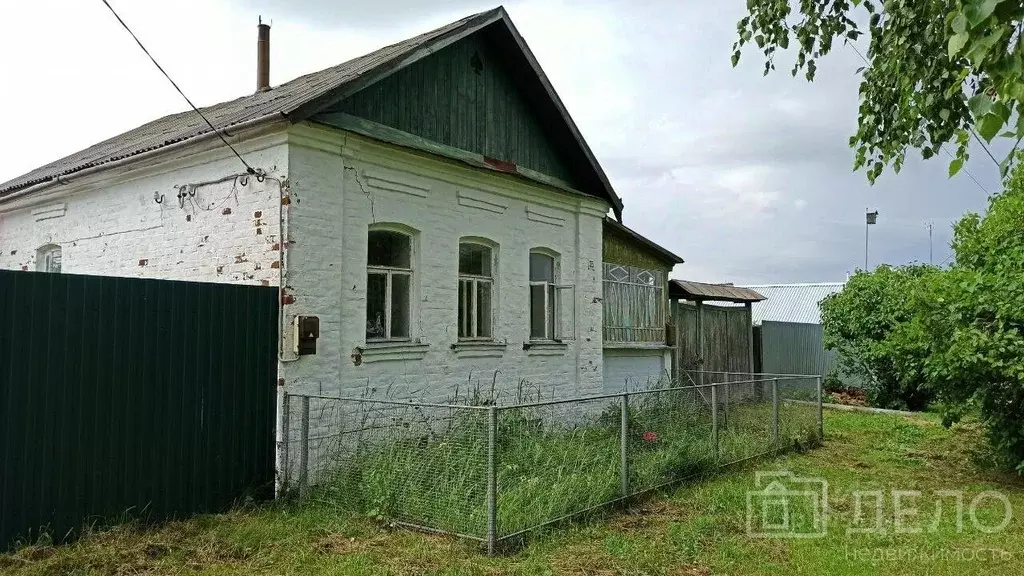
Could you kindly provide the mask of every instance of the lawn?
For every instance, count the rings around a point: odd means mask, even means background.
[[[751,575],[756,574],[1019,574],[1024,573],[1024,526],[1016,516],[1000,532],[984,533],[1000,523],[1004,507],[993,495],[971,503],[981,492],[999,491],[1016,511],[1024,511],[1024,485],[1017,476],[997,473],[984,466],[983,444],[976,426],[964,425],[946,431],[933,416],[909,417],[825,411],[826,443],[816,450],[735,467],[712,479],[653,496],[616,513],[556,529],[532,539],[524,549],[500,557],[486,558],[473,543],[395,529],[323,504],[281,505],[245,508],[148,529],[128,526],[91,534],[69,546],[32,545],[0,558],[0,573],[17,575],[58,574],[579,574]],[[799,477],[824,479],[829,485],[828,534],[821,539],[758,539],[747,536],[747,492],[754,489],[755,470],[789,470]],[[862,508],[870,513],[857,520],[853,491],[883,491],[883,534],[846,534],[849,527],[872,527],[876,508],[866,495]],[[962,529],[957,529],[955,496],[936,496],[939,490],[960,490],[963,494]],[[904,501],[903,516],[895,520],[892,490],[921,491],[921,496],[897,496]],[[792,513],[797,529],[806,529],[807,508],[795,503]],[[942,513],[936,522],[936,500],[942,500]],[[895,533],[898,527],[919,533]]]

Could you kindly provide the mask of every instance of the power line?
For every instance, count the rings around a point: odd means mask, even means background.
[[[222,132],[215,127],[210,121],[192,102],[175,82],[150,53],[135,34],[117,13],[107,0],[101,0],[122,26],[132,37],[157,68],[167,79],[177,91],[197,114],[202,118],[213,132],[215,132],[222,141],[234,154],[245,167],[247,172],[252,175],[257,175],[257,171],[248,164],[231,144],[227,141]]]
[[[967,126],[971,133],[996,165],[1001,166],[995,158],[984,143],[978,136],[973,127]],[[969,170],[966,166],[962,166],[962,171],[987,195],[991,195],[988,191]],[[851,47],[864,63],[865,65],[870,66],[870,62],[866,58],[857,48],[853,43],[848,41],[846,45]],[[947,149],[942,148],[951,159],[957,159]]]

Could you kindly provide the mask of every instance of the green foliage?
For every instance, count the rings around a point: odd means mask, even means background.
[[[1006,463],[1024,471],[1024,171],[1018,166],[1003,193],[992,197],[986,215],[968,214],[955,225],[953,245],[957,261],[948,272],[928,278],[915,298],[923,336],[930,350],[926,368],[946,409],[946,421],[956,421],[968,408],[977,407],[994,448],[1005,458]]]
[[[999,135],[1019,142],[1024,135],[1024,83],[1020,82],[1024,66],[1024,49],[1017,40],[1024,20],[1024,3],[1001,0],[910,0],[877,4],[869,0],[802,0],[795,15],[790,0],[747,0],[748,14],[739,21],[731,60],[736,66],[743,47],[753,41],[765,57],[764,74],[774,69],[776,52],[788,49],[792,38],[796,42],[793,76],[802,71],[809,82],[814,79],[817,59],[830,53],[837,41],[846,44],[868,33],[867,67],[862,68],[858,130],[849,141],[855,152],[855,169],[863,168],[872,183],[888,164],[898,173],[909,148],[919,148],[924,159],[937,155],[942,145],[956,141],[956,154],[949,168],[950,176],[959,171],[967,157],[971,129],[989,142]],[[1000,166],[1005,176],[1014,157],[1011,153]]]
[[[923,367],[929,350],[923,339],[909,295],[923,279],[937,273],[937,268],[925,265],[910,265],[901,267],[880,266],[873,272],[860,271],[851,277],[842,291],[825,299],[821,304],[825,347],[837,351],[843,372],[863,378],[868,399],[872,405],[885,408],[919,410],[925,408],[933,397]]]

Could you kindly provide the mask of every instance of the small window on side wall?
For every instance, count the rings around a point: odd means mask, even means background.
[[[529,268],[530,292],[529,304],[530,320],[530,339],[535,340],[560,340],[573,339],[575,331],[575,286],[556,283],[557,263],[555,256],[542,251],[531,251],[530,256]]]
[[[368,234],[366,330],[366,341],[402,340],[410,338],[411,313],[412,265],[412,239],[410,235],[392,230],[371,230]]]
[[[493,308],[493,255],[492,248],[483,244],[464,241],[459,246],[458,323],[458,337],[463,340],[484,339],[492,339]]]
[[[62,265],[62,251],[60,246],[56,245],[45,245],[37,250],[37,271],[51,273],[60,273]]]

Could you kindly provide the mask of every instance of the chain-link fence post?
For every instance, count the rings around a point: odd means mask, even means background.
[[[628,428],[629,424],[628,407],[628,393],[623,393],[620,398],[620,486],[621,496],[625,497],[629,495],[628,464]]]
[[[488,450],[487,473],[487,549],[488,555],[494,555],[496,546],[497,514],[496,450],[497,422],[497,407],[491,404],[488,408]]]
[[[772,404],[773,442],[776,449],[779,447],[780,433],[779,405],[778,382],[778,377],[772,379]]]
[[[822,394],[822,378],[820,375],[816,377],[816,390],[817,406],[818,436],[819,440],[824,440],[823,423],[823,407],[822,403],[823,399]]]
[[[290,396],[286,391],[283,395],[281,423],[282,430],[281,431],[282,442],[280,450],[280,468],[278,472],[280,480],[280,486],[279,493],[286,493],[288,489],[289,477],[289,455],[290,433]]]
[[[310,426],[309,418],[310,414],[310,398],[307,396],[302,396],[300,404],[300,432],[298,462],[299,470],[298,485],[300,495],[304,495],[307,493],[308,485],[309,430]]]
[[[712,454],[714,462],[718,462],[719,443],[718,438],[719,434],[718,401],[718,384],[712,384],[711,387],[712,428],[711,433]]]

